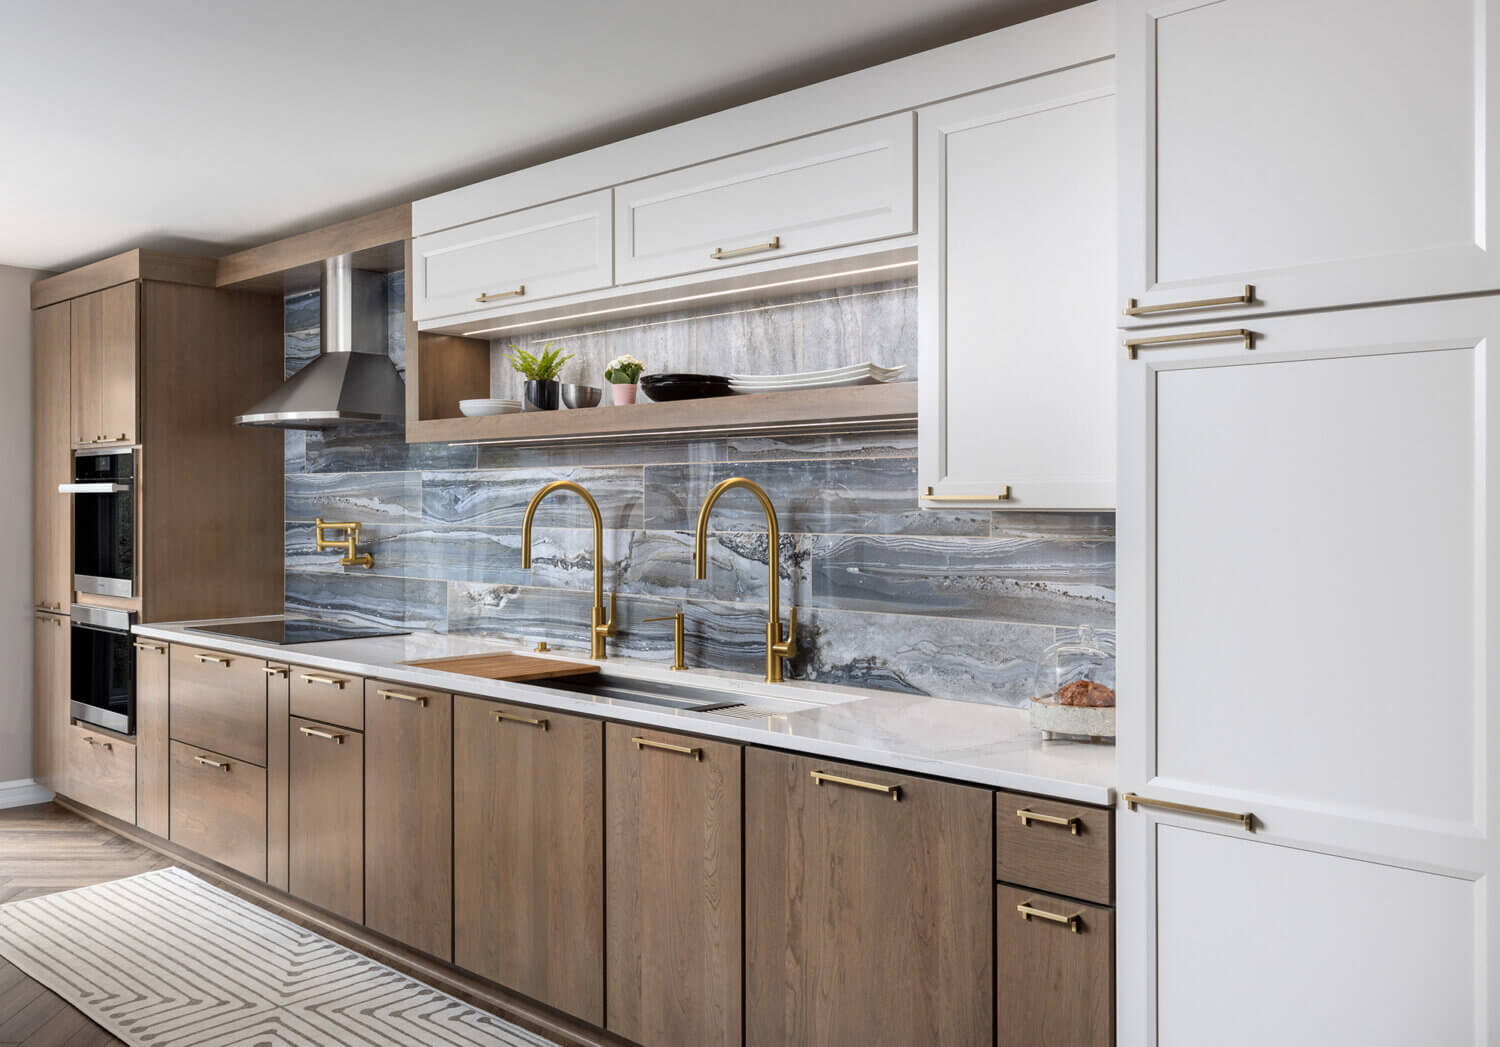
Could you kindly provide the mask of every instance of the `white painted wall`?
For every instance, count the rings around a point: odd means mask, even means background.
[[[0,784],[31,777],[32,665],[32,445],[30,284],[45,273],[0,265],[0,383],[0,474]]]

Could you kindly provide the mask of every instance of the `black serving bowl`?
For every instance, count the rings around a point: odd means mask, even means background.
[[[640,380],[640,387],[651,400],[659,402],[732,395],[733,391],[727,376],[677,373],[644,375]]]

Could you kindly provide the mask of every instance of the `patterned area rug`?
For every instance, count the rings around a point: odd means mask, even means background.
[[[127,1044],[148,1047],[194,1045],[433,1045],[555,1047],[551,1042],[472,1007],[217,888],[180,869],[174,868],[0,906],[0,954]]]

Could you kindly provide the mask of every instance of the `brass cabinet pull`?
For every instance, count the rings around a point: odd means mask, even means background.
[[[376,693],[388,700],[392,699],[415,704],[425,707],[428,701],[427,697],[411,695],[399,692],[381,689]]]
[[[336,687],[334,688],[343,689],[347,681],[343,679],[313,674],[303,673],[300,677],[305,683]]]
[[[305,727],[299,727],[299,731],[305,735],[335,742],[337,744],[343,744],[344,735],[313,728]]]
[[[849,778],[818,771],[811,771],[811,777],[819,787],[826,782],[886,794],[890,796],[894,801],[899,802],[901,795],[901,785],[886,785]]]
[[[92,747],[98,747],[108,751],[112,751],[112,743],[106,741],[102,741],[92,736],[85,736],[85,741]]]
[[[201,654],[196,654],[195,657],[201,663],[212,664],[216,664],[227,667],[231,664],[231,660],[227,658]]]
[[[1194,300],[1145,306],[1138,305],[1135,298],[1129,298],[1122,314],[1129,316],[1136,316],[1175,311],[1183,311],[1253,303],[1254,299],[1253,286],[1246,284],[1239,295]]]
[[[1246,832],[1254,832],[1254,815],[1250,812],[1234,812],[1144,797],[1129,791],[1123,798],[1128,810],[1134,811],[1139,807],[1151,808],[1196,815],[1209,818],[1239,823]]]
[[[60,627],[62,621],[58,616],[46,614],[38,613],[35,616],[36,620],[40,622],[52,624]]]
[[[689,756],[700,763],[702,759],[702,749],[698,747],[689,747],[637,737],[631,737],[638,750],[649,748]]]
[[[288,673],[287,667],[269,666],[263,666],[262,671],[268,676],[275,676],[285,678]]]
[[[44,612],[49,611],[61,611],[61,603],[50,604],[43,602],[35,605],[35,610]]]
[[[1245,350],[1253,350],[1254,331],[1246,329],[1224,329],[1211,331],[1193,332],[1125,340],[1124,345],[1129,359],[1135,360],[1139,349],[1186,343],[1237,339],[1241,341]]]
[[[925,500],[934,501],[968,502],[981,501],[1009,501],[1012,496],[1012,489],[1010,485],[1003,485],[998,494],[954,495],[938,495],[934,493],[934,488],[929,485],[921,497]]]
[[[1077,836],[1080,831],[1080,819],[1076,817],[1063,817],[1043,814],[1035,812],[1028,808],[1020,808],[1016,813],[1025,826],[1029,828],[1032,822],[1036,822],[1065,827],[1069,829],[1072,835]]]
[[[1031,902],[1017,904],[1017,911],[1025,921],[1029,922],[1033,917],[1065,925],[1075,934],[1080,933],[1081,913],[1076,913],[1068,915],[1054,913],[1034,907]]]
[[[722,260],[750,254],[776,250],[781,248],[780,236],[774,236],[771,240],[765,243],[750,245],[731,249],[717,248],[708,256],[714,260]]]
[[[509,291],[490,293],[481,293],[475,300],[479,303],[486,303],[490,301],[511,297],[517,297],[524,296],[525,292],[525,284],[518,286],[515,290]]]
[[[544,733],[549,727],[549,721],[545,718],[531,718],[495,711],[493,715],[497,723],[506,722],[511,722],[540,728]]]
[[[142,651],[147,651],[160,654],[165,653],[167,649],[165,645],[138,640],[133,642],[132,646],[136,649]]]
[[[231,766],[226,762],[214,760],[206,757],[195,755],[194,760],[201,765],[221,770],[228,774]]]

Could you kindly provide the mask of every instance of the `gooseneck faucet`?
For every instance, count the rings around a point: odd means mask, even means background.
[[[574,491],[585,500],[592,516],[594,573],[593,593],[594,599],[590,627],[590,657],[599,660],[606,659],[605,639],[615,635],[615,594],[611,592],[609,612],[607,620],[603,599],[603,526],[601,514],[596,502],[586,489],[573,481],[560,480],[546,484],[530,500],[524,516],[521,544],[523,569],[531,568],[532,525],[536,511],[542,501],[552,492],[564,489]]]
[[[714,504],[727,491],[738,487],[750,491],[759,501],[764,511],[768,527],[768,559],[769,571],[765,682],[783,682],[781,659],[796,656],[796,607],[791,608],[786,641],[781,640],[779,593],[779,527],[775,509],[765,491],[756,483],[744,477],[731,477],[717,484],[706,498],[697,520],[695,552],[695,573],[698,580],[706,579],[707,557],[706,549],[708,522]]]

